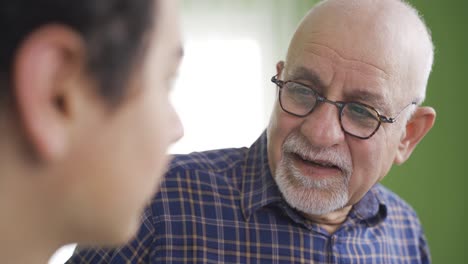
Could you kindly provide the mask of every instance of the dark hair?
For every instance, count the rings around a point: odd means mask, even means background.
[[[89,73],[99,84],[99,94],[112,102],[118,101],[125,93],[124,88],[131,72],[142,53],[144,36],[153,23],[155,0],[0,0],[0,97],[9,96],[13,62],[17,49],[26,36],[43,25],[56,23],[68,26],[80,34],[86,42],[87,56],[87,64]]]

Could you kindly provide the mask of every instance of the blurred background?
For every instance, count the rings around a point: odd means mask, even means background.
[[[265,128],[275,97],[275,86],[268,81],[275,73],[275,63],[284,58],[290,38],[301,18],[317,1],[307,0],[183,0],[181,5],[186,56],[183,61],[173,94],[173,100],[184,124],[185,137],[171,149],[171,153],[185,153],[217,148],[250,146]],[[463,108],[468,97],[466,77],[468,73],[468,32],[465,28],[468,23],[468,2],[460,0],[409,0],[420,11],[431,30],[436,49],[434,70],[429,83],[426,105],[434,106],[438,114],[435,127],[417,148],[408,162],[401,166],[393,168],[390,174],[385,178],[384,183],[411,204],[419,214],[429,242],[434,263],[465,263],[468,258],[468,228],[463,219],[467,216],[466,194],[468,171],[466,121]],[[73,250],[72,245],[62,249],[50,260],[50,264],[64,263]]]

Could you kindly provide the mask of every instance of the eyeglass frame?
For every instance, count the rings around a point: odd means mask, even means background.
[[[307,116],[313,112],[319,103],[328,103],[333,105],[337,107],[339,111],[338,113],[340,126],[343,132],[354,137],[364,140],[371,138],[378,130],[383,123],[387,123],[391,124],[395,123],[397,119],[403,111],[407,108],[412,105],[417,105],[417,102],[413,101],[407,105],[394,117],[388,117],[380,114],[378,110],[371,106],[367,104],[359,102],[353,101],[346,102],[342,101],[333,101],[323,96],[318,92],[314,89],[307,85],[293,80],[283,81],[278,79],[278,74],[272,77],[271,80],[279,89],[278,99],[281,107],[283,111],[294,116],[303,118]],[[367,137],[363,137],[355,135],[345,130],[343,126],[342,120],[343,110],[348,103],[362,105],[372,110],[376,113],[378,124],[374,131]],[[306,114],[302,115],[296,114],[289,111],[284,108],[281,98],[281,94],[282,88],[288,83],[295,83],[303,86],[313,91],[316,97],[317,102]]]

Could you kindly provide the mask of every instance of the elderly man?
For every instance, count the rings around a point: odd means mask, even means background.
[[[430,263],[428,247],[419,221],[413,209],[392,192],[379,184],[394,164],[401,164],[407,160],[416,146],[433,125],[436,113],[432,108],[420,106],[425,96],[425,91],[433,60],[433,47],[428,30],[416,11],[404,2],[396,0],[329,0],[319,4],[308,13],[299,26],[290,44],[286,60],[277,64],[277,74],[271,79],[278,86],[278,98],[267,131],[249,148],[219,150],[178,156],[174,161],[161,190],[147,210],[144,223],[137,238],[125,247],[112,250],[79,250],[69,263],[130,263],[378,263]]]

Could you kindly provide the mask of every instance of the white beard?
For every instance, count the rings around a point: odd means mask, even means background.
[[[352,172],[351,164],[345,156],[338,153],[334,150],[315,150],[309,146],[306,140],[294,134],[287,138],[283,146],[283,153],[300,153],[304,156],[330,161],[341,169],[343,173],[339,175],[325,179],[315,180],[302,174],[294,165],[290,155],[284,155],[276,169],[275,178],[277,184],[285,199],[289,205],[306,214],[319,215],[326,214],[346,206],[349,200],[348,193],[348,185]]]

